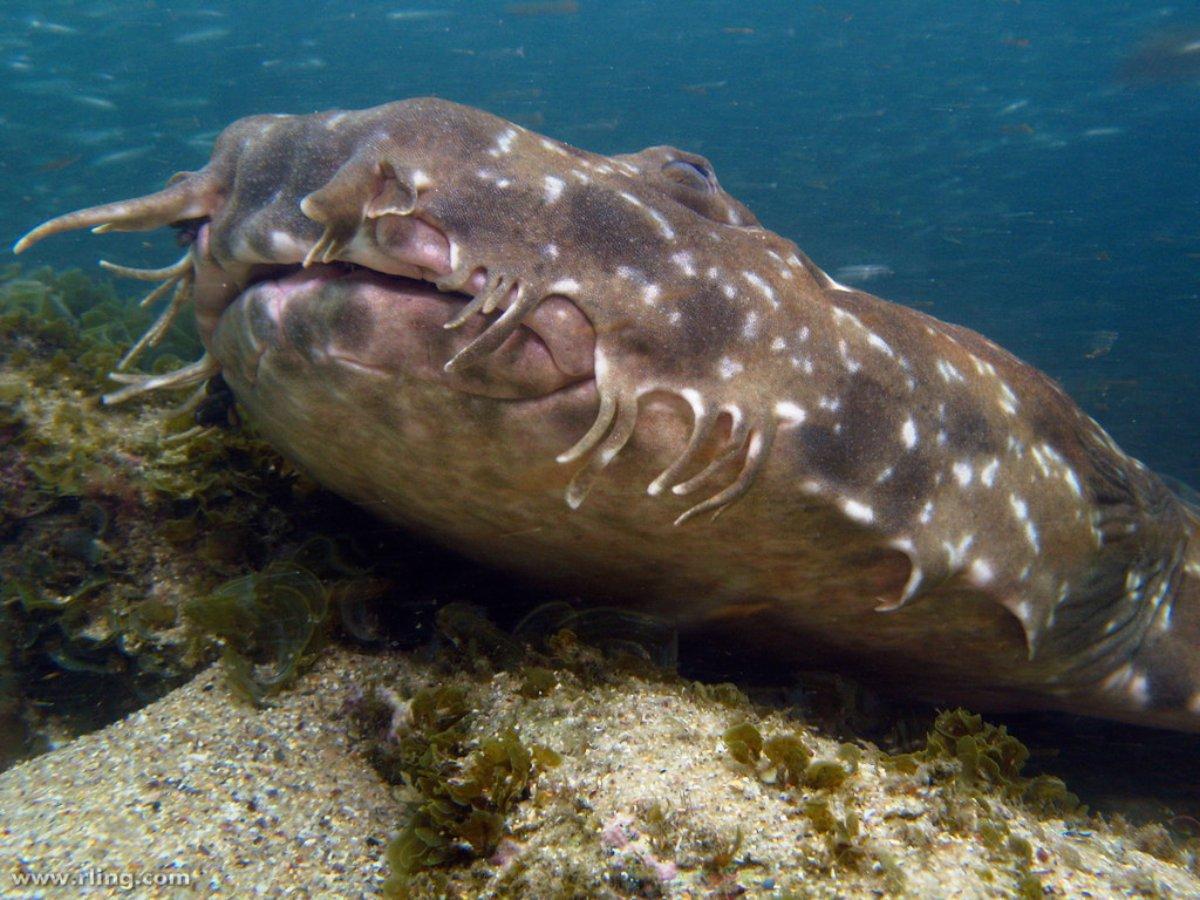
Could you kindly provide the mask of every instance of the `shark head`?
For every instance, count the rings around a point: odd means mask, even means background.
[[[554,405],[566,443],[556,455],[560,465],[581,462],[566,493],[570,505],[579,506],[596,477],[631,439],[643,398],[667,398],[689,410],[695,426],[680,454],[651,484],[653,494],[680,485],[682,473],[698,459],[722,455],[704,448],[720,438],[725,454],[750,451],[741,475],[691,512],[720,508],[745,490],[771,441],[776,417],[769,382],[792,376],[761,336],[790,328],[791,287],[825,279],[790,243],[764,229],[744,206],[721,188],[707,159],[662,145],[613,158],[582,151],[478,110],[437,99],[414,99],[363,111],[245,118],[229,126],[217,140],[208,166],[179,176],[161,193],[64,215],[34,230],[17,244],[18,252],[46,236],[72,228],[138,230],[186,222],[195,241],[177,267],[154,272],[194,298],[196,321],[209,357],[178,375],[134,382],[116,400],[147,387],[191,383],[220,370],[248,404],[267,367],[282,393],[323,409],[319,384],[337,383],[340,369],[391,384],[399,392],[429,392],[446,411],[485,397],[497,402],[487,421],[527,429],[529,416],[520,403]],[[585,410],[595,417],[589,427],[570,435]],[[754,381],[733,376],[756,371]]]

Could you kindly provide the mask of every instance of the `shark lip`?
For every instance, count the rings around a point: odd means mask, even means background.
[[[254,371],[267,350],[300,352],[312,362],[377,377],[414,377],[472,394],[508,400],[541,397],[594,377],[594,330],[577,306],[558,294],[547,297],[493,353],[460,371],[447,372],[444,365],[503,312],[503,302],[494,313],[473,315],[455,329],[446,326],[473,298],[467,293],[439,289],[432,281],[380,272],[359,265],[334,263],[267,267],[256,270],[236,298],[220,313],[212,339],[218,358],[225,364],[244,362],[229,331],[243,329],[251,338]]]

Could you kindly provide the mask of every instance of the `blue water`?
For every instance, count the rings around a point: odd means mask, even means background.
[[[832,273],[845,266],[879,266],[865,289],[977,329],[1057,378],[1131,453],[1161,471],[1200,485],[1197,340],[1200,329],[1200,78],[1130,84],[1117,73],[1142,40],[1175,28],[1200,28],[1200,11],[1109,0],[1063,0],[1059,2],[759,2],[742,8],[726,2],[598,2],[511,5],[497,2],[280,2],[138,3],[100,1],[4,3],[0,18],[0,177],[0,236],[10,240],[38,221],[67,209],[152,190],[177,170],[200,167],[216,130],[243,114],[364,106],[429,92],[480,107],[601,153],[669,142],[710,156],[724,185]],[[29,255],[31,264],[91,265],[99,254],[132,264],[164,264],[173,258],[171,238],[165,235],[57,238]]]

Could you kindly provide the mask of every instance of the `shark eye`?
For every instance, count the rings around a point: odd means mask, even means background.
[[[679,183],[705,193],[714,193],[716,189],[715,176],[709,167],[703,162],[680,159],[676,159],[666,162],[661,169],[667,177]]]

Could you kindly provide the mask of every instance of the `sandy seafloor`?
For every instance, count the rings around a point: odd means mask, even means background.
[[[572,896],[581,883],[595,896],[626,896],[635,869],[647,894],[675,897],[776,896],[1015,897],[1012,861],[987,849],[949,787],[923,772],[905,779],[883,769],[869,749],[831,807],[859,817],[865,865],[830,865],[797,802],[804,798],[741,772],[721,747],[723,729],[749,717],[766,733],[786,725],[780,714],[722,706],[684,680],[628,678],[591,690],[572,689],[568,677],[546,697],[523,698],[513,675],[501,671],[482,687],[485,700],[471,728],[479,733],[515,724],[523,740],[558,748],[565,761],[542,775],[507,824],[514,839],[503,854],[413,884],[413,896]],[[403,813],[402,798],[370,768],[351,736],[349,706],[368,683],[395,684],[404,692],[428,683],[433,671],[407,654],[365,655],[335,646],[268,708],[256,709],[232,695],[217,664],[154,704],[110,726],[0,774],[0,863],[6,897],[182,895],[354,897],[377,895],[386,876],[383,852]],[[989,813],[1032,846],[1030,867],[1047,897],[1200,896],[1200,880],[1181,865],[1141,852],[1133,835],[1034,814],[992,797]],[[18,889],[12,873],[78,873],[99,868],[108,873],[189,873],[191,887]],[[651,849],[644,817],[655,803],[670,813],[669,853]],[[706,872],[702,860],[740,827],[744,838],[721,877]],[[818,756],[836,754],[835,742],[805,734]]]

